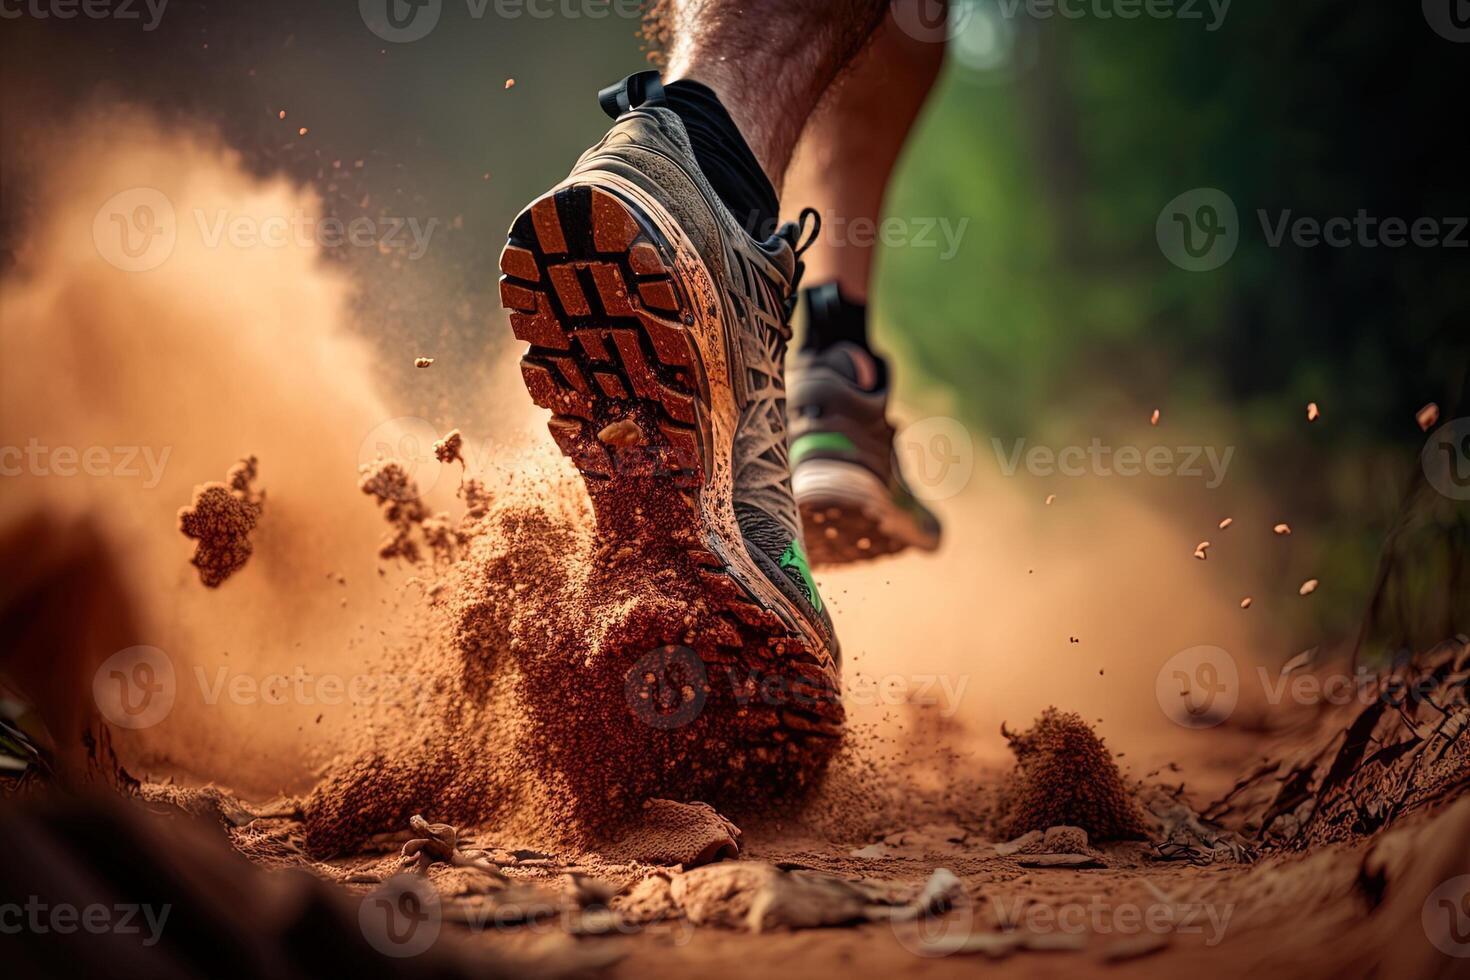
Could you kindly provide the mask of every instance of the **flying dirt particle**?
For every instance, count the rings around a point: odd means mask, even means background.
[[[504,90],[510,90],[515,86],[516,82],[514,78],[507,78],[504,83]]]
[[[872,545],[871,539],[867,537],[861,537],[856,541],[857,548],[861,551],[867,551],[871,549]]]
[[[285,109],[281,109],[278,113],[278,119],[283,120],[286,118],[287,113]]]
[[[298,135],[304,137],[309,131],[307,127],[300,127],[298,130]]]
[[[1428,432],[1440,419],[1440,408],[1435,402],[1429,402],[1416,413],[1416,420],[1422,431]]]
[[[996,831],[1006,840],[1017,838],[1032,830],[1043,831],[1056,826],[1080,827],[1095,839],[1142,839],[1148,835],[1142,811],[1127,789],[1116,764],[1100,738],[1079,715],[1048,707],[1030,730],[1017,735],[1001,728],[1016,758],[1016,767],[1001,790]]]
[[[417,486],[399,461],[390,459],[379,459],[360,467],[359,489],[376,499],[392,532],[391,536],[379,549],[379,557],[385,559],[400,557],[416,563],[420,556],[418,547],[411,537],[413,529],[430,517],[420,499]]]
[[[416,368],[423,369],[427,368],[433,365],[436,358],[424,356],[415,357],[414,365]]]
[[[1223,530],[1229,528],[1233,523],[1233,518],[1227,517],[1219,522],[1218,528]]]
[[[1247,596],[1242,599],[1240,603],[1240,609],[1249,609],[1251,606],[1253,601],[1252,597]]]
[[[199,541],[190,562],[198,568],[201,581],[206,587],[216,588],[246,563],[253,551],[248,536],[260,519],[265,493],[255,491],[251,485],[257,475],[257,458],[251,456],[242,459],[228,472],[226,483],[210,482],[196,488],[192,503],[178,511],[178,528],[185,536]]]
[[[1319,585],[1319,580],[1314,578],[1304,582],[1299,589],[1299,595],[1304,596],[1310,595],[1316,591]]]
[[[1050,494],[1045,498],[1044,503],[1045,505],[1049,506],[1055,502],[1056,498],[1056,494]]]
[[[1292,534],[1292,529],[1287,523],[1277,523],[1273,529],[1274,533],[1281,536],[1287,536]]]
[[[449,464],[458,460],[463,466],[464,462],[461,452],[463,444],[463,438],[461,432],[456,428],[434,443],[433,451],[436,458],[442,464]]]
[[[1160,419],[1160,410],[1157,408],[1153,410],[1150,420],[1150,424],[1154,426],[1158,426]]]
[[[610,423],[598,432],[598,438],[603,444],[619,447],[628,447],[642,445],[646,442],[645,434],[634,419],[626,418]]]
[[[1320,416],[1320,411],[1316,402],[1309,402],[1306,411],[1306,417],[1309,422],[1316,422]]]
[[[488,512],[492,501],[491,495],[482,480],[471,478],[464,481],[457,494],[466,502],[466,518],[477,518],[485,516]]]
[[[1194,550],[1193,555],[1197,560],[1207,560],[1207,551],[1212,545],[1210,541],[1206,540],[1199,543]]]

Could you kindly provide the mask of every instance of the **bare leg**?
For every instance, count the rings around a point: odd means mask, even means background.
[[[651,13],[657,22],[655,32],[666,46],[665,82],[687,77],[712,87],[721,98],[778,193],[798,137],[827,87],[858,51],[879,22],[886,7],[881,0],[664,0]]]
[[[940,69],[945,47],[941,41],[916,39],[900,29],[890,11],[868,45],[826,93],[800,139],[787,177],[784,198],[794,207],[814,206],[822,215],[828,230],[805,256],[807,283],[837,282],[847,299],[866,303],[874,252],[873,235],[847,235],[855,220],[877,227],[890,174]],[[895,0],[922,3],[927,0]]]

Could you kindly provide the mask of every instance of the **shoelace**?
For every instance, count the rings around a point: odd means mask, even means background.
[[[778,234],[787,240],[793,249],[795,260],[794,273],[785,302],[783,323],[789,338],[790,324],[800,295],[800,286],[805,270],[805,266],[801,256],[815,244],[821,228],[821,215],[815,208],[805,207],[800,213],[796,221],[787,223],[778,230]],[[809,234],[806,230],[809,220],[811,226]]]

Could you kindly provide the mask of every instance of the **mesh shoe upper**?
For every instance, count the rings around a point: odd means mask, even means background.
[[[786,352],[791,336],[790,319],[801,274],[800,252],[804,224],[788,223],[764,242],[752,238],[720,200],[701,173],[679,116],[653,100],[631,111],[613,95],[603,107],[622,111],[609,133],[583,155],[573,172],[586,169],[610,170],[650,191],[679,223],[723,293],[728,344],[739,351],[729,379],[739,414],[731,462],[735,514],[746,543],[763,552],[769,577],[793,598],[799,596],[830,633],[831,626],[806,564],[800,517],[791,486],[785,379]]]

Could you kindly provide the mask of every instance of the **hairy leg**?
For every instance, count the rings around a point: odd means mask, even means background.
[[[798,138],[826,88],[858,51],[880,21],[886,8],[883,0],[660,0],[649,13],[654,23],[651,33],[664,45],[666,57],[665,82],[688,78],[709,86],[718,93],[774,187],[779,190]]]
[[[873,234],[851,235],[852,222],[863,221],[872,229],[878,225],[891,172],[941,67],[945,47],[940,38],[917,39],[904,31],[890,11],[867,46],[825,94],[802,135],[786,177],[785,199],[795,206],[813,206],[822,214],[827,231],[805,256],[808,283],[837,282],[845,298],[866,303],[874,251]],[[894,0],[898,3],[932,4],[934,0]]]

